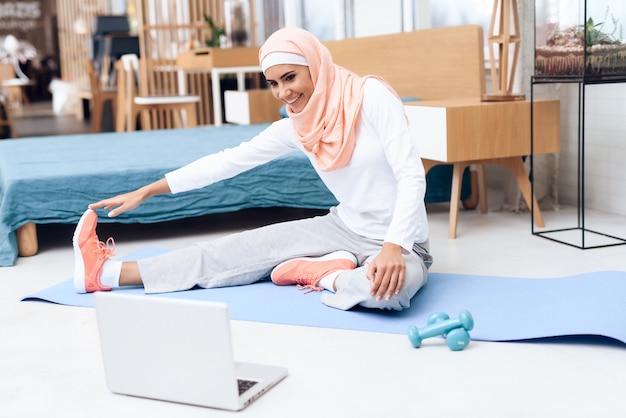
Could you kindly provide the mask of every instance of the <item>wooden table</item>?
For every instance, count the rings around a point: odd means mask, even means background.
[[[463,171],[468,165],[477,165],[478,171],[480,208],[483,213],[487,212],[486,190],[483,165],[488,164],[499,164],[511,170],[529,207],[533,208],[533,219],[539,227],[545,226],[536,201],[531,204],[531,185],[521,157],[531,155],[530,126],[530,101],[485,102],[472,98],[461,99],[413,102],[405,104],[406,114],[409,120],[411,135],[417,140],[426,171],[438,164],[450,164],[454,165],[450,205],[449,238],[456,239],[462,175]],[[534,101],[534,113],[535,117],[533,154],[556,153],[560,151],[560,102],[556,100]]]
[[[238,47],[236,48],[203,48],[182,52],[177,56],[176,65],[178,69],[178,83],[181,94],[187,94],[185,74],[190,72],[203,73],[210,73],[212,86],[211,97],[215,126],[220,126],[222,122],[222,108],[220,79],[223,74],[235,74],[237,78],[237,89],[241,91],[245,90],[245,73],[263,73],[258,63],[258,47]]]

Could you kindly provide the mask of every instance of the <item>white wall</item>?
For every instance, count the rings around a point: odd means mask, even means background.
[[[585,132],[584,145],[585,207],[626,215],[626,83],[619,84],[587,85],[585,89]],[[558,90],[561,101],[561,149],[559,165],[559,187],[560,201],[565,204],[576,204],[577,190],[577,173],[578,143],[577,138],[578,90],[577,85],[561,85]]]

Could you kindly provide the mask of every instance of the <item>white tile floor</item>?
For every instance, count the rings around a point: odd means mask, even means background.
[[[453,353],[438,341],[428,340],[420,350],[412,349],[405,336],[232,321],[236,357],[241,360],[286,365],[290,376],[239,415],[259,417],[390,417],[395,416],[468,417],[626,417],[626,345],[591,338],[583,343],[567,340],[532,343],[501,343],[473,342],[467,350]],[[115,395],[108,392],[103,373],[93,310],[33,302],[19,302],[21,297],[72,277],[72,256],[71,244],[72,226],[40,227],[40,253],[33,257],[19,259],[17,265],[0,270],[0,417],[195,417],[234,416],[228,412]],[[483,215],[478,211],[461,211],[457,240],[447,239],[447,205],[434,205],[429,208],[432,251],[436,259],[432,271],[488,275],[547,278],[600,270],[626,270],[626,246],[581,250],[531,235],[530,215],[493,211]],[[202,218],[195,221],[149,226],[101,225],[100,235],[115,235],[118,254],[123,255],[149,245],[174,248],[236,230],[292,216],[302,216],[304,212],[264,210]],[[614,233],[624,228],[624,217],[590,213]],[[544,212],[547,228],[557,227],[573,211]],[[128,355],[142,357],[128,346]]]

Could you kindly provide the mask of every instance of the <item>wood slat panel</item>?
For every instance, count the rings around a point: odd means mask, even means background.
[[[98,15],[110,14],[107,0],[63,0],[56,2],[58,21],[60,60],[61,73],[62,79],[75,85],[79,90],[90,91],[89,77],[86,71],[85,63],[89,56],[89,46],[91,39],[93,20]]]

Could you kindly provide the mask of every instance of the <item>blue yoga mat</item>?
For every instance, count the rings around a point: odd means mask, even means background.
[[[359,308],[343,311],[327,307],[320,300],[320,293],[302,293],[293,286],[280,287],[266,281],[244,286],[212,289],[196,289],[187,291],[146,296],[151,297],[168,297],[219,301],[228,303],[231,319],[282,324],[404,334],[410,325],[425,327],[428,316],[434,312],[445,312],[455,318],[462,309],[468,309],[474,317],[475,327],[470,333],[473,340],[494,341],[514,341],[566,336],[596,336],[607,337],[626,344],[626,271],[603,271],[558,278],[538,279],[436,273],[430,273],[428,282],[413,299],[410,308],[400,312],[371,310]],[[22,301],[42,301],[74,306],[93,307],[93,294],[76,294],[71,279],[25,297]],[[149,247],[128,255],[125,259],[130,260],[156,255],[168,251],[160,248]],[[143,288],[129,288],[114,291],[138,294],[144,294]]]

